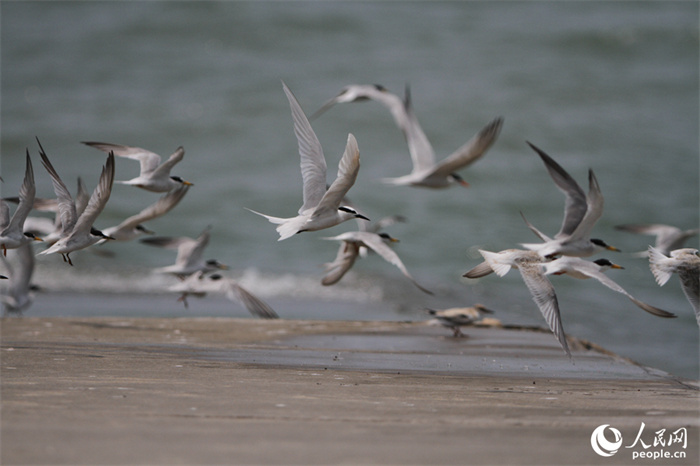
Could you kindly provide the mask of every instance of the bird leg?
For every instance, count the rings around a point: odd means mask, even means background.
[[[179,302],[183,302],[185,308],[188,309],[187,293],[183,293],[177,300]]]
[[[69,253],[65,253],[67,254],[62,254],[62,255],[64,262],[68,262],[70,266],[73,266],[72,262],[69,256]]]
[[[461,338],[466,336],[462,333],[462,332],[459,326],[455,326],[454,328],[453,326],[453,337],[457,338]]]

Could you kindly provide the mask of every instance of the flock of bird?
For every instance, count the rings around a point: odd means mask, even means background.
[[[169,173],[186,152],[181,146],[163,163],[159,155],[141,148],[96,142],[83,143],[108,154],[96,187],[90,196],[79,178],[75,199],[71,195],[37,138],[41,160],[52,181],[56,199],[36,199],[33,166],[27,149],[25,176],[17,197],[0,199],[0,246],[8,274],[2,297],[6,311],[20,313],[32,303],[33,242],[41,239],[49,245],[40,255],[61,254],[65,262],[72,266],[71,253],[106,241],[129,241],[151,232],[142,224],[173,210],[193,184]],[[570,356],[555,290],[547,276],[564,274],[579,279],[594,278],[603,285],[628,297],[636,306],[656,316],[668,318],[676,315],[636,299],[602,272],[612,268],[623,268],[606,259],[591,261],[584,259],[604,250],[618,251],[601,240],[591,237],[592,231],[603,210],[603,195],[593,171],[589,170],[587,194],[562,167],[541,149],[527,142],[543,162],[555,185],[565,196],[564,217],[559,231],[551,238],[536,228],[521,214],[526,225],[542,242],[522,243],[520,248],[495,252],[480,250],[484,261],[465,273],[464,278],[477,279],[493,273],[502,278],[511,268],[518,269],[533,299],[563,350]],[[346,198],[360,171],[360,151],[355,137],[350,133],[334,181],[328,186],[326,178],[327,166],[321,145],[296,97],[283,81],[282,86],[289,103],[298,144],[303,185],[303,203],[295,216],[283,218],[249,210],[275,224],[280,242],[302,232],[324,230],[349,220],[357,221],[359,229],[323,239],[340,242],[335,261],[326,264],[326,273],[320,283],[328,287],[341,280],[358,258],[373,252],[395,266],[421,291],[433,294],[415,280],[389,244],[398,241],[383,231],[388,225],[406,220],[399,216],[387,217],[373,223]],[[503,124],[503,118],[493,119],[470,140],[439,162],[414,113],[408,86],[403,99],[379,85],[350,85],[324,104],[311,117],[312,121],[336,104],[366,100],[376,101],[388,109],[399,129],[403,132],[414,168],[408,175],[382,180],[391,185],[439,189],[457,184],[469,186],[457,172],[483,157],[496,140]],[[203,254],[211,236],[209,226],[195,239],[184,237],[151,237],[140,240],[143,244],[178,250],[174,265],[158,268],[155,272],[173,275],[179,279],[171,288],[187,306],[187,297],[219,292],[244,305],[253,315],[263,318],[278,318],[274,310],[235,281],[217,272],[228,267],[215,260],[205,260]],[[682,247],[685,241],[698,233],[698,229],[684,231],[667,225],[619,225],[619,230],[656,236],[656,243],[646,251],[652,273],[659,285],[664,285],[674,273],[679,275],[683,291],[691,304],[700,326],[700,257],[698,250]],[[113,227],[98,230],[92,226],[109,201],[115,175],[115,156],[140,161],[140,175],[134,179],[115,182],[157,193],[165,193],[158,201]],[[481,320],[488,309],[478,306],[428,312],[458,336],[462,336],[460,327]],[[33,209],[55,212],[55,220],[28,216]],[[14,265],[5,259],[8,250],[16,250]],[[8,205],[11,201],[19,204],[11,218]]]

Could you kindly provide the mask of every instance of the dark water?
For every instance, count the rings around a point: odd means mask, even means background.
[[[585,187],[587,169],[595,170],[607,203],[594,233],[628,253],[645,249],[651,239],[614,230],[618,223],[666,223],[688,228],[698,225],[699,175],[698,142],[698,4],[685,2],[26,2],[1,3],[1,143],[2,195],[15,195],[21,182],[25,147],[31,149],[40,197],[54,196],[49,180],[39,163],[35,136],[39,137],[54,165],[71,189],[80,174],[92,190],[105,156],[78,142],[94,140],[140,146],[168,156],[180,144],[187,152],[175,172],[196,184],[172,213],[147,225],[159,234],[196,236],[206,225],[213,225],[209,254],[232,266],[232,273],[289,319],[305,317],[296,300],[317,304],[336,318],[372,318],[372,308],[378,318],[423,319],[420,308],[461,306],[481,302],[498,311],[499,319],[545,325],[517,273],[467,283],[460,275],[480,261],[476,249],[502,250],[535,239],[520,220],[519,211],[546,233],[555,234],[561,222],[563,197],[525,141],[531,141],[549,153]],[[279,81],[284,79],[309,114],[348,83],[380,83],[399,94],[410,83],[416,113],[440,158],[449,154],[497,115],[506,118],[502,134],[487,156],[462,172],[472,187],[436,191],[386,186],[377,179],[408,174],[411,166],[404,142],[387,111],[375,102],[340,105],[313,122],[333,176],[349,131],[357,137],[363,164],[350,196],[372,219],[399,213],[410,220],[389,230],[401,240],[396,249],[415,278],[437,294],[431,298],[412,287],[397,270],[375,257],[358,262],[354,273],[332,289],[319,286],[323,263],[334,258],[336,245],[318,238],[355,228],[353,223],[279,242],[272,226],[243,207],[283,217],[294,215],[301,203],[299,161],[288,106]],[[680,315],[673,321],[648,316],[620,295],[591,282],[554,277],[566,331],[637,360],[682,375],[698,378],[698,327],[675,277],[663,289],[656,285],[644,259],[616,253],[607,257],[626,267],[610,275],[635,297]],[[47,290],[27,314],[52,314],[51,291],[62,291],[63,313],[86,314],[106,305],[98,293],[137,294],[128,303],[145,315],[157,315],[149,294],[162,291],[169,282],[149,274],[150,268],[170,264],[174,255],[133,242],[105,246],[116,255],[111,260],[90,253],[76,254],[72,270],[56,256],[40,257],[36,280]],[[154,201],[158,195],[118,185],[96,226],[112,226]],[[117,160],[117,180],[135,177],[139,164],[123,159]],[[208,313],[206,300],[198,303],[197,312]]]

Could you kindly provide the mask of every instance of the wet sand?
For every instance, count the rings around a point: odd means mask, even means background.
[[[2,320],[1,382],[2,408],[1,464],[631,464],[698,464],[700,399],[696,383],[636,364],[588,343],[571,339],[573,362],[565,356],[551,333],[529,329],[465,328],[468,338],[454,339],[450,330],[421,323],[231,319],[219,318],[132,319],[128,318],[11,318]],[[667,429],[666,435],[680,428],[687,429],[687,447],[668,445],[665,451],[685,454],[685,459],[634,461],[631,454],[659,450],[651,445],[657,430]],[[624,445],[612,457],[600,457],[591,447],[591,432],[602,423],[619,429]],[[650,447],[631,446],[644,422],[641,440]]]

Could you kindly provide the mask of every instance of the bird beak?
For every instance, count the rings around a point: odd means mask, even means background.
[[[610,267],[616,269],[623,269],[625,268],[621,266],[616,264],[614,264]]]
[[[400,240],[392,237],[390,239],[391,242],[400,242]]]
[[[370,219],[365,216],[360,214],[356,214],[355,217],[358,218],[368,221],[370,221]]]
[[[43,241],[43,239],[39,237],[34,236],[33,239],[35,241]]]
[[[191,186],[194,184],[192,183],[187,181],[183,181],[182,184],[187,186]]]
[[[469,182],[468,184],[465,180],[461,179],[462,180],[458,180],[458,183],[462,186],[466,188],[469,187]]]
[[[218,264],[218,266],[217,267],[222,270],[227,270],[230,268],[227,265],[223,264]]]
[[[606,249],[611,251],[622,252],[619,249],[613,246],[607,246]]]

